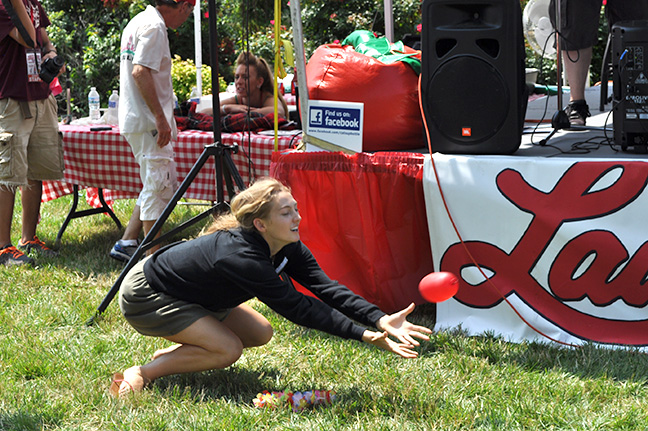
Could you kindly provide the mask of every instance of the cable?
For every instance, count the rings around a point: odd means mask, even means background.
[[[531,145],[544,145],[539,143],[537,144],[533,141],[533,137],[538,130],[540,124],[544,122],[545,119],[548,112],[549,92],[549,87],[546,83],[545,85],[547,96],[545,101],[545,105],[542,117],[537,123],[533,129],[531,136]],[[553,35],[555,40],[556,31],[554,30],[544,42],[543,49],[538,61],[539,61],[538,68],[542,72],[542,64],[545,57],[546,52],[549,40],[551,40]]]
[[[421,75],[420,73],[418,83],[418,90],[419,106],[427,139],[429,146],[431,163],[439,192],[444,208],[453,228],[453,229],[469,258],[487,282],[502,298],[511,308],[520,319],[529,327],[542,336],[556,343],[571,347],[579,347],[581,346],[558,340],[546,334],[534,326],[527,320],[520,313],[512,304],[505,295],[504,296],[487,275],[477,261],[470,252],[461,235],[450,212],[439,178],[430,143],[430,136],[426,118],[423,109],[421,90]]]

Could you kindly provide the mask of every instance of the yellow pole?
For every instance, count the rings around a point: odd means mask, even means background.
[[[275,49],[274,68],[274,142],[274,150],[278,152],[278,86],[277,79],[279,72],[279,65],[281,60],[280,47],[280,33],[281,11],[281,4],[280,0],[275,0],[274,5],[274,45]]]

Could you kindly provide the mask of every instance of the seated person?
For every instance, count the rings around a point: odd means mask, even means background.
[[[220,100],[221,115],[227,115],[240,113],[255,112],[265,115],[274,112],[274,95],[273,75],[268,64],[263,58],[257,57],[250,53],[245,52],[240,54],[236,62],[235,81],[236,94],[230,95],[221,93]],[[277,110],[279,117],[288,118],[288,108],[285,100],[280,93]],[[211,109],[203,113],[211,115]]]

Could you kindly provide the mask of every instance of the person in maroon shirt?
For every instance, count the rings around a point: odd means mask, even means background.
[[[42,188],[42,181],[61,179],[64,166],[60,136],[58,130],[57,103],[50,91],[49,84],[40,78],[41,66],[44,61],[57,57],[56,50],[48,37],[46,29],[51,23],[38,0],[1,0],[0,5],[0,264],[11,265],[34,264],[34,260],[23,252],[36,252],[42,255],[56,255],[35,235],[39,218]],[[22,232],[17,248],[12,245],[10,234],[15,200],[15,192],[19,187],[21,191],[22,213]],[[59,74],[64,70],[61,66]]]
[[[231,214],[219,217],[199,238],[166,246],[133,267],[122,282],[118,304],[126,320],[141,334],[165,338],[175,344],[155,352],[152,361],[142,366],[134,366],[114,375],[110,390],[112,396],[122,396],[142,390],[151,380],[167,375],[225,368],[237,361],[245,348],[260,346],[269,342],[274,332],[269,321],[245,302],[254,297],[294,323],[345,338],[365,342],[407,358],[418,356],[414,348],[420,344],[415,338],[427,340],[431,329],[409,323],[406,318],[414,310],[414,304],[399,312],[389,315],[325,274],[307,247],[300,241],[299,226],[301,220],[296,203],[289,189],[277,180],[268,178],[260,180],[236,196],[231,203]],[[316,297],[305,295],[294,288],[287,277],[296,281]]]

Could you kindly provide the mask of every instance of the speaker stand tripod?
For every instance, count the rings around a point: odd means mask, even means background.
[[[107,294],[104,298],[93,316],[87,321],[86,325],[91,325],[106,309],[119,290],[124,279],[130,270],[137,264],[144,253],[150,248],[210,215],[220,213],[229,209],[229,204],[225,202],[223,187],[225,182],[229,198],[233,197],[235,192],[234,185],[241,191],[245,188],[243,181],[231,157],[231,153],[235,153],[239,150],[237,145],[225,145],[221,143],[220,116],[220,106],[218,97],[212,97],[214,143],[206,146],[201,154],[159,217],[136,250]],[[215,169],[217,200],[212,207],[157,238],[156,237],[159,232],[178,202],[192,183],[196,176],[207,161],[212,155],[215,160]],[[210,50],[210,59],[212,66],[212,89],[218,89],[218,51],[216,21],[218,15],[216,9],[215,0],[208,0],[209,12]]]
[[[169,237],[200,221],[210,215],[216,215],[229,209],[229,205],[224,201],[223,184],[224,178],[230,199],[234,194],[234,186],[232,179],[240,191],[244,189],[243,181],[231,157],[230,151],[235,153],[239,150],[237,146],[229,146],[216,142],[205,147],[202,153],[169,202],[162,213],[128,262],[111,288],[98,307],[94,315],[88,320],[87,324],[92,324],[106,309],[119,290],[122,283],[127,274],[147,250],[163,241]],[[184,194],[208,159],[213,156],[215,157],[217,192],[217,200],[212,207],[156,238],[158,233]]]

